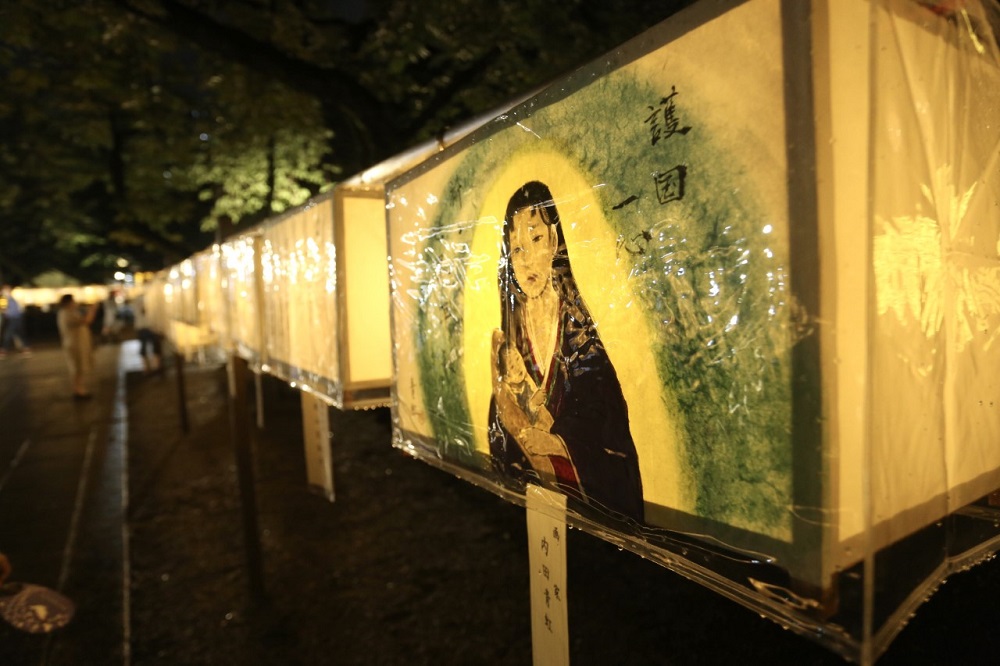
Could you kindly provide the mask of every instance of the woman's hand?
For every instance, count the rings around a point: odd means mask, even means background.
[[[529,427],[521,430],[518,434],[518,440],[529,457],[553,456],[559,456],[570,459],[569,453],[563,440],[558,436],[536,427]]]
[[[492,366],[493,392],[498,418],[506,430],[513,434],[517,433],[531,425],[531,419],[520,406],[504,378],[501,368],[502,360],[500,356],[505,339],[503,332],[495,329],[493,333]]]
[[[529,400],[528,407],[534,420],[534,426],[546,432],[550,431],[554,424],[554,420],[546,406],[547,395],[543,389],[537,389]]]

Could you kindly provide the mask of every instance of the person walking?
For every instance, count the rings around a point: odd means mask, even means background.
[[[92,397],[89,391],[89,383],[92,366],[92,336],[90,327],[97,313],[97,303],[93,304],[84,310],[79,307],[71,294],[64,294],[60,300],[57,315],[57,324],[63,348],[66,353],[73,390],[73,399],[84,400]]]
[[[0,359],[5,358],[9,349],[15,349],[24,355],[31,355],[31,350],[25,342],[23,316],[24,312],[22,307],[13,296],[10,285],[4,285],[1,291],[4,303],[3,313],[3,335],[0,344]]]
[[[152,329],[148,319],[144,303],[144,295],[139,295],[133,304],[134,324],[137,337],[140,342],[140,348],[139,352],[144,366],[144,374],[153,374],[163,372],[162,355],[162,336]]]

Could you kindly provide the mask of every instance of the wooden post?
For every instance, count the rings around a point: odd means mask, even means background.
[[[185,434],[189,433],[190,429],[188,412],[186,398],[186,391],[184,373],[184,368],[185,360],[179,349],[175,348],[174,352],[176,379],[178,395],[178,402],[180,421],[182,432]]]
[[[248,406],[247,386],[250,372],[246,360],[232,354],[228,364],[231,430],[235,452],[236,466],[242,517],[249,589],[251,599],[255,602],[261,602],[265,596],[260,539],[258,527],[252,444],[251,440],[250,413]]]
[[[264,410],[263,387],[262,372],[258,372],[254,374],[255,402],[256,425],[259,430],[265,429]]]

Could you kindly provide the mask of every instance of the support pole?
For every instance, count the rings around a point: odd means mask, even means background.
[[[254,373],[254,379],[256,414],[256,425],[259,430],[265,429],[264,409],[263,388],[262,372]]]
[[[258,526],[250,420],[250,412],[248,405],[247,387],[250,373],[246,360],[234,354],[229,357],[229,383],[231,432],[233,439],[242,518],[249,590],[252,601],[261,602],[265,598],[261,549]]]
[[[175,368],[178,398],[178,402],[180,421],[182,432],[186,435],[190,430],[189,418],[187,406],[184,371],[185,359],[178,349],[174,349]]]

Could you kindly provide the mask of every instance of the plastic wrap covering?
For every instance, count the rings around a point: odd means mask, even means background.
[[[337,285],[336,269],[337,259],[333,236],[333,206],[330,196],[311,201],[307,206],[267,222],[262,230],[261,271],[265,309],[269,316],[263,321],[267,352],[267,371],[320,396],[338,406],[342,404],[338,370],[338,355],[336,335],[338,314],[336,305]]]
[[[385,204],[385,183],[431,156],[467,136],[499,113],[513,107],[514,101],[490,113],[473,118],[440,135],[437,139],[419,144],[344,181],[334,189],[333,227],[339,262],[336,267],[337,285],[337,336],[340,395],[336,405],[340,407],[371,407],[388,405],[392,380],[391,333],[389,318],[389,287],[385,264],[387,252]]]
[[[253,367],[258,370],[266,361],[263,343],[263,303],[260,260],[262,240],[260,229],[231,238],[221,245],[221,256],[226,305],[229,319],[229,339],[227,348],[246,360]]]
[[[199,325],[198,302],[198,288],[194,260],[189,258],[173,266],[166,271],[166,283],[164,300],[166,320],[165,336],[179,353],[189,359],[207,342]]]
[[[228,316],[225,299],[226,284],[222,270],[222,254],[220,245],[214,245],[209,249],[204,251],[191,258],[194,265],[197,294],[197,315],[198,339],[196,348],[199,357],[216,362],[225,359],[224,340],[228,339]]]
[[[860,525],[845,515],[841,540],[850,545],[852,535],[867,530],[868,548],[875,551],[874,621],[876,653],[893,637],[909,612],[924,599],[938,579],[994,551],[1000,530],[1000,508],[984,498],[1000,487],[1000,160],[1000,58],[996,32],[1000,25],[1000,2],[904,2],[896,0],[875,7],[874,61],[871,71],[875,92],[871,110],[870,254],[873,267],[865,290],[875,293],[866,311],[868,326],[849,338],[868,351],[866,373],[870,378],[866,436],[870,447],[863,465],[871,470],[867,515]],[[843,492],[856,498],[854,483]],[[912,590],[899,585],[904,576]]]
[[[197,282],[195,278],[195,267],[193,259],[189,258],[170,268],[168,274],[170,283],[172,287],[172,308],[171,315],[173,320],[192,325],[199,325]]]
[[[181,276],[180,263],[165,270],[165,283],[163,287],[164,301],[163,300],[164,313],[169,326],[169,322],[180,321],[182,317],[183,309],[185,298],[184,290],[185,288],[184,281]],[[190,285],[186,288],[190,290]],[[188,280],[188,286],[191,280]]]
[[[200,253],[171,268],[167,273],[168,298],[166,335],[176,350],[189,360],[220,362],[224,355],[221,344],[220,331],[226,320],[222,290],[219,249],[215,247]]]
[[[565,494],[571,523],[682,573],[855,660],[867,662],[882,652],[916,606],[949,572],[995,551],[1000,521],[984,497],[1000,486],[1000,346],[1000,263],[996,3],[931,3],[912,0],[750,0],[699,3],[544,91],[386,185],[394,359],[394,444],[412,454],[521,504],[528,481]]]
[[[337,267],[338,283],[340,365],[345,404],[365,407],[388,404],[392,377],[391,336],[389,321],[389,288],[386,262],[387,244],[385,229],[385,197],[382,182],[368,186],[340,185],[334,191],[335,232],[340,261]]]
[[[144,309],[146,322],[150,329],[164,336],[168,334],[170,326],[170,316],[169,312],[172,302],[172,294],[173,288],[168,279],[168,271],[161,271],[141,285],[140,306]]]

